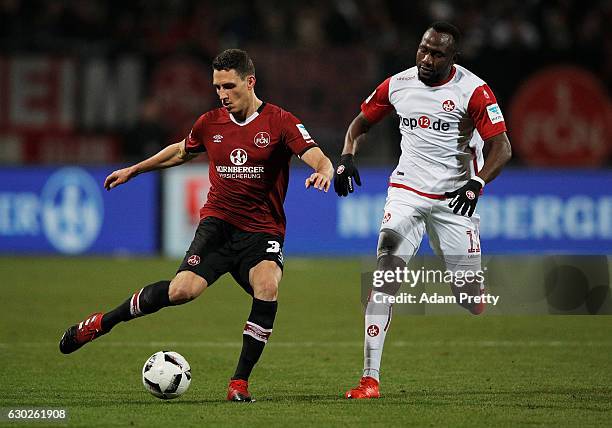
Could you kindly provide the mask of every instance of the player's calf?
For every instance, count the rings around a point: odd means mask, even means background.
[[[102,328],[105,333],[109,332],[118,323],[127,321],[145,315],[157,312],[161,308],[174,305],[169,296],[170,281],[164,280],[149,285],[136,292],[129,298],[113,310],[105,314],[102,320]]]
[[[273,326],[277,310],[277,301],[265,301],[254,298],[249,316],[243,330],[243,345],[235,373],[232,377],[232,381],[237,380],[248,381],[250,375],[255,365],[258,361],[273,330]]]
[[[452,290],[458,304],[475,315],[479,315],[483,313],[486,307],[486,303],[482,297],[486,292],[482,283],[476,281],[463,284],[460,286],[452,285]]]
[[[251,311],[243,329],[243,345],[236,369],[229,386],[227,399],[231,401],[252,401],[247,389],[249,376],[257,363],[273,330],[273,326],[277,310],[277,301],[278,285],[282,275],[281,268],[274,262],[265,260],[260,262],[249,271],[249,282],[253,290],[253,296]]]
[[[113,310],[105,314],[101,313],[96,313],[87,318],[80,323],[72,326],[65,331],[60,341],[59,347],[61,352],[65,354],[71,353],[77,350],[85,344],[109,332],[117,323],[128,321],[134,318],[153,313],[164,307],[175,305],[171,300],[169,295],[170,281],[164,280],[149,285],[136,292],[120,305]]]

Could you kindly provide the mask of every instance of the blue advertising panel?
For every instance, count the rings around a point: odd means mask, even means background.
[[[333,182],[328,194],[312,189],[305,189],[304,182],[312,171],[307,169],[296,169],[291,170],[289,188],[285,203],[285,209],[287,217],[287,229],[284,247],[285,253],[302,255],[313,254],[345,256],[358,255],[371,255],[375,253],[379,227],[382,218],[388,180],[390,169],[363,169],[360,173],[364,185],[348,197],[339,198],[333,190]]]
[[[477,210],[481,217],[481,242],[484,252],[489,254],[534,253],[612,254],[612,171],[542,170],[509,170],[502,171],[499,178],[485,188],[485,192],[479,201]],[[290,187],[285,204],[288,222],[285,250],[287,254],[305,255],[310,254],[346,256],[375,254],[378,233],[382,217],[390,168],[361,168],[360,173],[363,185],[347,198],[338,198],[331,188],[328,194],[304,189],[304,181],[310,173],[307,169],[292,169]],[[425,238],[419,252],[432,253]]]
[[[508,170],[486,188],[478,209],[481,216],[481,241],[486,252],[493,253],[555,253],[578,254],[612,254],[612,170]]]
[[[113,169],[109,167],[99,168],[66,167],[62,168],[17,167],[13,168],[0,168],[0,253],[9,254],[23,253],[40,254],[110,254],[125,253],[150,254],[157,251],[158,241],[158,175],[148,174],[136,178],[128,184],[106,192],[103,188],[104,179]]]

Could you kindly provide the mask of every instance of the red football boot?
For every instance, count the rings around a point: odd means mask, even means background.
[[[361,399],[378,398],[380,397],[379,388],[379,382],[374,378],[369,376],[364,376],[360,380],[359,386],[346,392],[345,397],[348,399]]]
[[[77,350],[85,344],[104,334],[101,326],[103,313],[99,312],[93,314],[78,324],[72,326],[66,330],[61,339],[59,345],[60,351],[65,354],[71,353]]]
[[[480,302],[480,303],[474,305],[470,310],[470,312],[474,315],[478,315],[482,314],[485,310],[486,309],[486,305],[484,302]]]
[[[248,381],[238,379],[234,380],[230,380],[228,388],[227,400],[237,402],[254,402],[248,390]]]

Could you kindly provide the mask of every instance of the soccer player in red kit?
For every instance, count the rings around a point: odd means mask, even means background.
[[[174,278],[157,282],[141,289],[112,311],[95,313],[66,331],[60,341],[60,351],[68,354],[111,330],[117,323],[155,312],[164,307],[183,304],[196,298],[222,275],[229,272],[252,297],[252,308],[243,331],[243,345],[236,370],[229,383],[227,401],[252,401],[248,388],[248,379],[271,334],[277,309],[278,286],[282,276],[283,260],[282,250],[286,223],[283,204],[288,184],[290,160],[294,154],[315,170],[305,182],[305,186],[328,192],[333,171],[332,165],[297,118],[279,107],[262,101],[255,95],[254,88],[256,82],[254,66],[246,51],[229,48],[213,60],[213,83],[223,107],[205,113],[195,123],[188,137],[182,141],[168,146],[155,155],[133,166],[115,171],[106,178],[104,186],[108,191],[144,172],[181,165],[203,152],[208,153],[211,188],[206,202],[201,210],[201,219],[193,240]]]

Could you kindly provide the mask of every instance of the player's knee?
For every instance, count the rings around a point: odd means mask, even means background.
[[[169,298],[171,302],[177,304],[189,302],[197,297],[201,294],[201,290],[194,286],[189,284],[181,283],[183,284],[178,284],[169,288]]]
[[[272,301],[277,299],[278,293],[278,281],[274,278],[266,278],[259,281],[253,285],[254,297],[261,300]]]
[[[390,263],[390,267],[405,266],[412,254],[401,254],[401,250],[407,250],[407,245],[402,245],[406,239],[396,232],[390,229],[382,229],[379,235],[377,250],[377,257],[380,265],[381,258],[384,263]]]
[[[249,273],[249,281],[253,290],[253,296],[259,300],[273,301],[277,299],[278,292],[278,288],[282,275],[282,271],[275,262],[264,260],[251,269]]]
[[[171,303],[178,304],[185,303],[194,299],[194,293],[189,288],[182,284],[173,284],[169,289],[169,299]]]
[[[384,229],[380,231],[378,243],[377,252],[379,257],[385,255],[396,254],[399,249],[401,242],[401,236],[392,230],[388,229]]]
[[[377,253],[377,268],[380,270],[395,270],[397,267],[402,268],[406,265],[407,260],[398,253],[402,242],[402,236],[391,230],[382,230],[379,236],[379,239]]]
[[[175,304],[179,304],[188,302],[198,297],[204,290],[206,286],[206,282],[201,278],[194,274],[190,275],[180,275],[179,273],[171,283],[168,292],[170,301]]]

